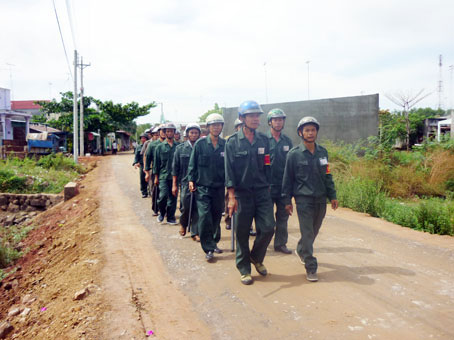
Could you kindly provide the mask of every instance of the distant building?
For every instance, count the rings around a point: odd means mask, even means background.
[[[37,104],[35,103],[39,101],[44,101],[44,100],[28,100],[14,101],[15,100],[11,101],[11,110],[18,112],[29,113],[33,115],[38,115],[42,114],[41,110],[40,112],[41,106]],[[47,103],[48,101],[49,100],[45,100]]]

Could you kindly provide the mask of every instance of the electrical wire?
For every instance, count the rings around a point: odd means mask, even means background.
[[[68,68],[72,79],[74,79],[69,61],[65,45],[63,37],[59,20],[55,4],[55,0],[53,0],[53,5],[56,18],[58,26],[61,39],[65,55]]]
[[[72,37],[73,41],[74,49],[77,50],[77,46],[75,37],[73,21],[73,16],[71,10],[70,0],[66,0],[66,4],[67,12],[69,20],[71,32],[72,33]]]

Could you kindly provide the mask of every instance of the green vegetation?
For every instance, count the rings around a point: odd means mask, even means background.
[[[322,143],[328,148],[340,204],[345,207],[372,215],[406,227],[438,234],[454,235],[454,143],[450,141],[440,143],[426,142],[409,152],[382,148],[373,141],[354,145],[336,144],[328,142]]]
[[[199,122],[203,123],[204,122],[206,121],[207,116],[213,113],[218,113],[222,115],[222,110],[216,102],[214,105],[214,108],[209,110],[199,117]]]
[[[61,192],[66,184],[76,178],[80,174],[86,171],[81,165],[74,163],[72,159],[66,157],[61,154],[54,154],[42,157],[38,160],[12,158],[0,161],[0,192],[19,193],[57,193]]]
[[[0,280],[2,280],[6,275],[2,269],[5,268],[23,255],[22,251],[18,250],[18,245],[28,234],[34,227],[32,226],[26,226],[15,225],[5,228],[1,228],[0,231]]]
[[[156,107],[157,103],[153,102],[142,106],[135,102],[124,104],[114,103],[111,101],[104,101],[88,96],[83,98],[84,114],[84,127],[85,131],[89,131],[100,132],[102,136],[107,133],[119,130],[124,130],[130,132],[135,136],[137,126],[133,119],[149,114],[151,108]],[[61,98],[59,102],[55,99],[49,102],[41,101],[37,103],[41,106],[42,115],[33,116],[32,121],[38,123],[45,123],[54,128],[70,133],[73,129],[73,92],[61,93]],[[72,138],[68,142],[72,147]],[[80,98],[78,105],[80,108]],[[58,117],[54,116],[58,113]]]

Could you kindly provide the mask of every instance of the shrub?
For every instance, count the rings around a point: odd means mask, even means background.
[[[355,178],[350,178],[352,179],[341,181],[337,181],[336,186],[338,199],[341,205],[352,209],[356,211],[367,213],[373,216],[379,216],[381,207],[383,206],[383,202],[386,197],[385,193],[381,191],[382,187],[382,184],[369,179]]]
[[[454,235],[454,208],[452,202],[449,204],[443,200],[438,198],[432,198],[430,199],[422,200],[417,209],[417,213],[419,222],[423,229],[424,230],[433,233],[444,235]]]
[[[0,244],[0,268],[4,268],[8,266],[10,263],[14,261],[20,257],[20,252],[17,251],[4,244]]]
[[[80,173],[83,172],[83,167],[77,164],[70,158],[63,156],[63,154],[50,154],[39,159],[36,164],[46,169],[65,170],[72,170],[76,171]]]

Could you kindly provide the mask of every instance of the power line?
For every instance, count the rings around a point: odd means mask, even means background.
[[[53,4],[54,10],[55,13],[58,26],[61,39],[65,55],[67,64],[71,78],[74,78],[72,72],[69,61],[65,45],[61,29],[57,12],[55,4],[55,0],[53,0]]]
[[[74,49],[77,50],[77,46],[75,36],[73,24],[73,19],[72,21],[73,15],[72,17],[71,7],[69,1],[70,0],[66,0],[66,4],[67,12],[69,20],[71,32],[72,33],[72,37],[73,41]]]

